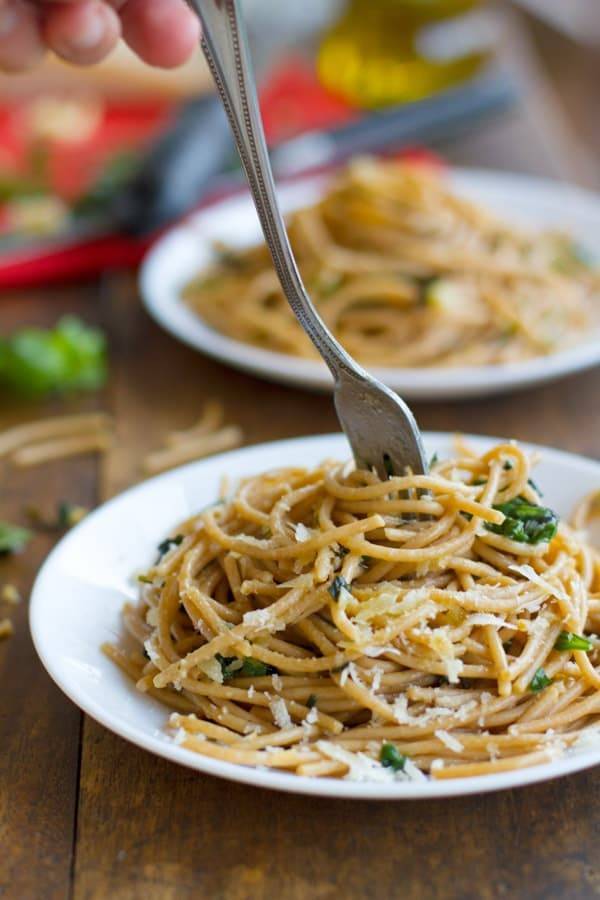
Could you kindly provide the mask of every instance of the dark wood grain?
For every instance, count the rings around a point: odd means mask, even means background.
[[[516,900],[587,900],[600,895],[598,772],[590,772],[522,790],[446,801],[385,804],[324,800],[261,791],[203,776],[153,757],[119,739],[89,719],[84,720],[43,673],[27,636],[26,602],[14,612],[16,636],[0,644],[0,675],[4,687],[0,708],[0,898],[71,898],[75,900],[203,898],[290,900],[397,897],[407,900],[489,900],[506,897]],[[247,443],[337,430],[330,398],[261,381],[207,360],[163,334],[142,311],[132,278],[108,274],[101,285],[2,297],[0,332],[5,333],[21,322],[49,323],[66,309],[103,324],[110,336],[112,380],[104,393],[40,406],[0,402],[0,427],[52,412],[98,407],[109,409],[116,416],[118,443],[102,466],[89,458],[19,474],[1,470],[1,517],[17,519],[29,497],[47,506],[64,498],[88,505],[117,492],[140,477],[138,460],[171,429],[193,423],[207,398],[222,399],[229,421],[243,425]],[[554,39],[536,28],[534,41],[554,70],[550,81],[535,60],[525,61],[521,39],[511,41],[513,59],[527,89],[521,105],[496,122],[444,148],[452,162],[534,172],[590,184],[589,152],[600,150],[592,117],[595,94],[587,89],[587,99],[572,103],[578,78],[593,72],[593,62],[569,48],[563,83]],[[505,397],[414,406],[422,428],[497,434],[548,444],[600,457],[599,370]],[[54,537],[38,536],[25,556],[0,562],[0,582],[17,582],[25,594]]]
[[[61,899],[68,896],[72,861],[80,743],[81,714],[48,678],[34,652],[27,626],[27,598],[35,573],[55,541],[57,535],[39,533],[23,555],[0,560],[0,584],[15,583],[24,599],[18,607],[0,606],[1,616],[8,614],[14,623],[16,634],[9,640],[0,642],[0,681],[3,686],[0,714],[0,897]],[[26,525],[24,507],[31,502],[50,514],[62,499],[90,507],[97,502],[96,465],[92,459],[78,459],[68,466],[58,463],[21,472],[5,465],[0,468],[1,499],[0,518]],[[89,306],[95,306],[96,290],[68,290],[2,297],[2,331],[9,331],[19,323],[50,324],[64,311],[76,309],[85,314]],[[5,397],[0,400],[2,427],[56,413],[81,411],[97,405],[99,399],[86,397],[45,403],[9,403]]]
[[[268,792],[214,779],[178,768],[130,746],[92,723],[87,723],[81,802],[87,809],[79,834],[76,896],[88,900],[149,898],[213,898],[269,900],[275,897],[287,900],[402,897],[408,900],[523,898],[530,900],[578,900],[596,896],[600,888],[600,869],[590,848],[598,843],[598,775],[586,774],[524,790],[452,800],[406,802],[394,804],[328,800]],[[127,784],[127,806],[113,795]]]

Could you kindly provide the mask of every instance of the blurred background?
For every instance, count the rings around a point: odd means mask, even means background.
[[[598,186],[597,153],[600,142],[597,90],[600,67],[600,13],[597,0],[522,0],[492,4],[474,0],[306,0],[301,4],[285,4],[272,0],[244,0],[261,95],[261,106],[278,176],[329,166],[357,152],[435,153],[464,164],[506,168],[505,156],[494,151],[497,136],[514,130],[514,151],[509,166],[527,171],[540,167],[519,131],[518,119],[525,111],[531,128],[543,134],[541,151],[557,171],[590,187]],[[242,186],[233,146],[201,54],[179,70],[167,73],[147,67],[121,46],[105,64],[79,71],[52,59],[30,74],[0,77],[0,289],[93,276],[109,267],[135,266],[156,234],[192,209]]]

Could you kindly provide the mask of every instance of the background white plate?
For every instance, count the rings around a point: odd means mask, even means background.
[[[258,348],[221,335],[208,326],[181,301],[181,290],[213,257],[212,242],[219,240],[235,246],[248,246],[260,240],[260,228],[254,208],[248,194],[222,202],[201,212],[168,233],[154,245],[141,268],[140,287],[147,310],[162,327],[185,343],[232,366],[281,382],[321,390],[332,390],[331,375],[324,364]],[[537,227],[557,228],[568,232],[596,258],[600,259],[600,197],[561,183],[506,173],[456,169],[450,173],[450,185],[463,195],[482,203],[509,221]],[[428,369],[372,368],[374,375],[407,398],[433,400],[441,398],[479,396],[523,388],[587,368],[600,363],[600,333],[595,333],[586,343],[557,354],[511,365]],[[281,187],[279,195],[285,212],[316,201],[328,180],[320,176]]]
[[[131,682],[100,652],[102,642],[119,640],[122,633],[120,613],[124,601],[138,596],[134,575],[154,559],[157,546],[173,526],[216,499],[220,477],[225,472],[234,478],[285,465],[312,465],[327,457],[346,458],[350,453],[342,435],[327,435],[265,444],[236,451],[173,470],[133,488],[93,512],[58,544],[40,570],[31,598],[30,625],[36,650],[51,677],[78,706],[112,731],[154,753],[203,772],[267,788],[325,796],[388,799],[448,796],[489,791],[532,783],[583,769],[600,762],[600,750],[570,755],[549,764],[516,771],[468,779],[385,784],[302,777],[284,773],[254,769],[203,757],[174,744],[164,732],[169,710],[156,701],[137,692]],[[567,516],[577,498],[600,485],[600,464],[583,458],[542,448],[544,456],[535,476],[550,506]],[[431,434],[424,436],[427,450],[444,456],[451,452],[451,435]],[[472,438],[474,447],[483,450],[492,443],[492,439]]]

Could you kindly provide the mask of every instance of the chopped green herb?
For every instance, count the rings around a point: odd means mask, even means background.
[[[5,521],[0,521],[0,555],[16,553],[24,549],[31,537],[31,533],[26,529],[12,524]]]
[[[217,264],[222,268],[228,270],[242,271],[247,269],[250,264],[244,253],[244,252],[229,246],[221,241],[215,241],[213,247],[216,257]]]
[[[335,555],[340,558],[343,559],[350,552],[348,548],[344,547],[345,546],[338,545],[335,551]]]
[[[259,677],[277,674],[279,673],[276,667],[250,657],[244,658],[242,666],[238,673],[240,677]]]
[[[333,599],[336,601],[338,601],[341,590],[345,590],[349,591],[349,586],[346,580],[343,576],[336,576],[329,587],[328,590]]]
[[[380,760],[383,766],[387,768],[391,768],[395,771],[403,771],[407,761],[407,757],[401,753],[394,744],[387,742],[382,744],[380,752]]]
[[[383,453],[383,461],[384,469],[386,473],[388,478],[392,478],[394,475],[394,470],[392,461],[390,455],[387,453]]]
[[[216,654],[216,659],[220,663],[223,676],[225,681],[235,677],[261,677],[271,675],[278,674],[278,670],[274,667],[264,663],[251,657],[246,657],[242,659],[235,657],[224,657],[220,654]]]
[[[151,584],[153,583],[153,579],[151,577],[144,574],[139,574],[137,577],[138,582],[145,584]]]
[[[0,385],[16,392],[33,395],[59,391],[63,392],[80,389],[94,390],[102,386],[106,377],[105,337],[98,329],[86,327],[78,318],[68,316],[61,319],[54,329],[46,330],[30,327],[20,329],[7,338],[0,338]]]
[[[434,453],[430,459],[429,463],[429,467],[430,469],[434,468],[437,464],[439,460],[438,452],[434,452]]]
[[[315,694],[311,694],[308,698],[306,704],[309,709],[311,709],[316,706],[317,702],[317,697]]]
[[[499,525],[486,523],[486,528],[494,533],[502,535],[512,540],[529,544],[534,544],[544,541],[549,541],[556,535],[558,524],[558,517],[551,509],[530,503],[519,495],[506,503],[494,505],[494,507],[505,515],[505,520]]]
[[[512,470],[514,467],[513,463],[510,461],[505,461],[503,465],[503,469],[506,471]]]
[[[184,540],[184,536],[180,534],[176,535],[176,536],[168,538],[163,541],[158,545],[157,549],[159,553],[159,560],[174,546],[179,546],[182,542]]]
[[[586,638],[577,634],[565,631],[562,631],[559,635],[555,643],[554,648],[560,651],[581,650],[589,653],[594,647],[594,643]]]
[[[373,560],[372,556],[364,555],[360,557],[360,564],[361,568],[366,569],[367,569],[370,564]]]
[[[535,492],[539,497],[543,497],[543,493],[539,487],[533,479],[528,479],[528,484]]]
[[[548,676],[543,668],[539,667],[536,671],[529,686],[529,691],[536,693],[541,691],[553,683],[553,679]]]
[[[428,293],[429,289],[437,280],[437,276],[416,276],[414,281],[418,291],[418,299],[421,304],[428,304]]]
[[[560,240],[556,240],[557,250],[556,256],[553,262],[553,268],[562,273],[571,274],[579,272],[583,269],[590,269],[594,264],[594,259],[587,249],[567,239]]]
[[[61,502],[58,507],[57,524],[59,528],[70,528],[79,523],[87,514],[89,510],[87,508],[67,502]]]

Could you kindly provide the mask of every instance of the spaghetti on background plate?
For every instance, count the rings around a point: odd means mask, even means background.
[[[287,228],[308,291],[329,328],[353,356],[366,365],[384,367],[478,366],[516,362],[551,354],[585,340],[597,325],[600,276],[570,237],[554,232],[528,232],[503,222],[483,208],[455,195],[447,188],[443,175],[430,167],[363,159],[352,162],[333,180],[320,202],[290,214]],[[313,347],[296,321],[282,293],[265,244],[239,250],[219,245],[216,260],[183,290],[184,301],[209,326],[231,338],[261,348],[310,359],[317,358]]]
[[[123,617],[132,642],[103,648],[145,691],[173,708],[169,729],[177,742],[197,753],[243,765],[273,767],[302,775],[374,780],[453,778],[485,774],[544,763],[598,739],[600,712],[600,556],[586,541],[583,530],[598,498],[592,495],[580,503],[570,527],[547,508],[530,474],[532,460],[515,444],[506,442],[478,457],[461,445],[458,458],[432,462],[430,475],[380,477],[351,463],[328,461],[313,469],[285,468],[244,479],[231,496],[182,523],[160,546],[158,561],[140,577],[141,594],[138,606],[126,605]]]

